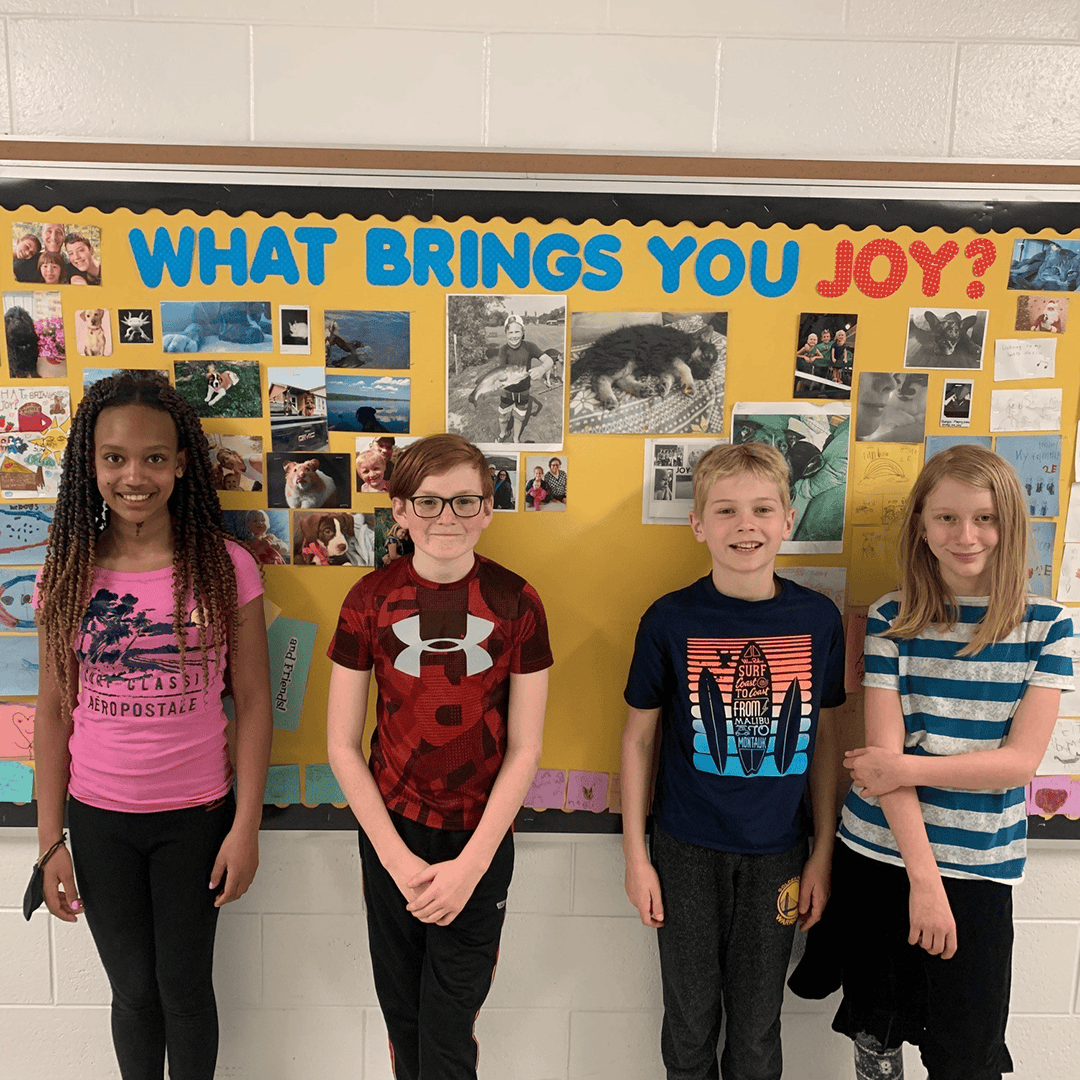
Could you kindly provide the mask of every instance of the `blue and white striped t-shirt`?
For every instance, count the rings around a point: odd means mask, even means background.
[[[966,657],[956,655],[969,641],[988,604],[985,597],[958,597],[959,619],[951,631],[929,629],[913,640],[885,637],[899,610],[899,593],[889,593],[870,608],[866,636],[864,686],[898,690],[906,728],[905,753],[941,756],[998,748],[1005,741],[1020,701],[1028,685],[1073,690],[1072,614],[1056,601],[1030,596],[1023,622],[1004,639]],[[942,875],[1014,883],[1022,877],[1026,855],[1026,809],[1024,788],[971,791],[922,786],[917,788],[928,837]],[[877,860],[903,865],[896,842],[877,799],[853,788],[844,804],[839,835],[851,848]]]

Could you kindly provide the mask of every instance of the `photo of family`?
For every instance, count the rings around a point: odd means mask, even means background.
[[[953,310],[912,308],[909,312],[907,344],[904,364],[905,368],[981,369],[988,311],[967,309]]]
[[[394,464],[406,446],[418,440],[414,437],[405,437],[385,435],[377,435],[370,437],[364,435],[356,438],[355,443],[356,455],[355,459],[356,489],[359,493],[384,493],[388,492]]]
[[[100,248],[100,227],[75,224],[28,222],[15,222],[13,226],[13,269],[15,280],[21,283],[63,285],[102,285],[102,274]]]
[[[850,399],[855,348],[857,318],[855,314],[803,313],[800,317],[799,334],[795,357],[795,374],[793,398],[811,398]]]
[[[188,302],[171,301],[161,303],[162,348],[167,353],[222,352],[270,352],[273,347],[273,328],[270,318],[270,304],[266,302],[240,301],[210,301]]]
[[[464,436],[486,452],[498,452],[510,446],[550,450],[560,449],[563,440],[565,391],[563,365],[566,329],[565,296],[481,295],[447,295],[447,430]]]
[[[412,554],[414,550],[414,545],[406,530],[395,521],[391,507],[378,507],[374,513],[374,542],[373,565],[377,567],[386,567],[399,558]]]
[[[324,313],[325,339],[325,362],[327,366],[347,368],[406,369],[410,367],[410,313],[401,311],[327,309]]]
[[[525,460],[524,475],[528,481],[522,496],[526,511],[565,512],[567,497],[567,474],[563,457],[553,456],[549,458],[532,455],[528,455]]]
[[[60,293],[51,291],[3,293],[4,321],[9,376],[14,379],[39,378],[51,379],[67,377],[65,334]]]
[[[726,356],[727,313],[718,312],[575,312],[571,317],[570,404],[570,429],[572,433],[630,433],[667,434],[720,432],[722,428]]]
[[[926,405],[929,375],[921,373],[864,372],[858,377],[858,398],[856,410],[856,441],[866,441],[904,443],[922,443],[924,438]]]

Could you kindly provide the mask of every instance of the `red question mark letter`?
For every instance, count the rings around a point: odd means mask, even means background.
[[[976,279],[983,276],[996,259],[996,248],[992,241],[987,238],[982,237],[971,240],[965,247],[965,256],[975,260],[972,267],[972,272]],[[983,297],[985,290],[984,282],[978,280],[974,280],[968,284],[966,291],[969,298],[974,300]]]

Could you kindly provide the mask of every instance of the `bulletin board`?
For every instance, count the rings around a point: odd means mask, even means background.
[[[830,594],[844,614],[850,646],[845,744],[861,745],[859,671],[866,606],[895,585],[895,538],[904,500],[926,455],[958,438],[992,445],[1014,462],[1029,493],[1034,526],[1031,589],[1080,605],[1080,511],[1070,520],[1080,374],[1080,226],[1073,170],[979,167],[473,155],[15,145],[0,169],[0,236],[12,238],[13,261],[0,264],[5,323],[0,382],[0,823],[32,821],[32,707],[38,657],[29,600],[74,409],[88,381],[116,368],[163,370],[203,416],[232,528],[264,562],[276,724],[266,818],[282,827],[349,827],[325,753],[326,651],[342,600],[356,578],[401,552],[386,516],[385,469],[409,438],[457,430],[484,448],[504,497],[477,549],[531,581],[546,606],[554,655],[541,771],[519,819],[522,827],[560,831],[617,829],[622,692],[638,618],[654,599],[707,573],[710,560],[685,523],[693,461],[718,439],[764,439],[783,449],[792,468],[796,529],[778,560],[780,571]],[[1033,836],[1079,836],[1080,707],[1066,703],[1044,768],[1028,794]],[[523,322],[523,338],[553,364],[507,415],[498,372],[511,315]],[[298,496],[289,469],[314,459],[318,495]]]

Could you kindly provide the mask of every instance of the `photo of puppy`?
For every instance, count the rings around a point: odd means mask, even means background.
[[[239,376],[228,369],[218,372],[213,363],[207,365],[205,376],[207,384],[207,391],[205,403],[211,407],[217,404],[231,388],[238,384]]]
[[[319,469],[319,462],[316,458],[300,462],[290,461],[284,462],[285,482],[285,497],[290,508],[309,508],[337,505],[336,485],[333,479]]]
[[[297,565],[359,565],[360,557],[356,539],[356,529],[353,514],[344,512],[328,513],[305,512],[296,514],[294,519],[293,562]]]
[[[568,374],[571,432],[673,434],[722,430],[728,316],[723,312],[622,312],[574,312],[571,318],[571,342]]]
[[[267,494],[268,506],[273,507],[308,510],[348,508],[351,504],[351,474],[353,465],[350,454],[341,453],[308,454],[303,452],[280,453],[270,452],[266,462]]]
[[[987,310],[925,310],[912,308],[909,313],[907,347],[904,364],[905,368],[981,369],[984,339],[988,314]]]
[[[13,306],[6,309],[4,316],[5,331],[8,349],[9,375],[13,378],[38,378],[39,338],[30,314],[23,307]]]
[[[76,311],[76,341],[77,351],[83,356],[107,356],[112,354],[111,334],[109,332],[109,312],[101,308]]]

